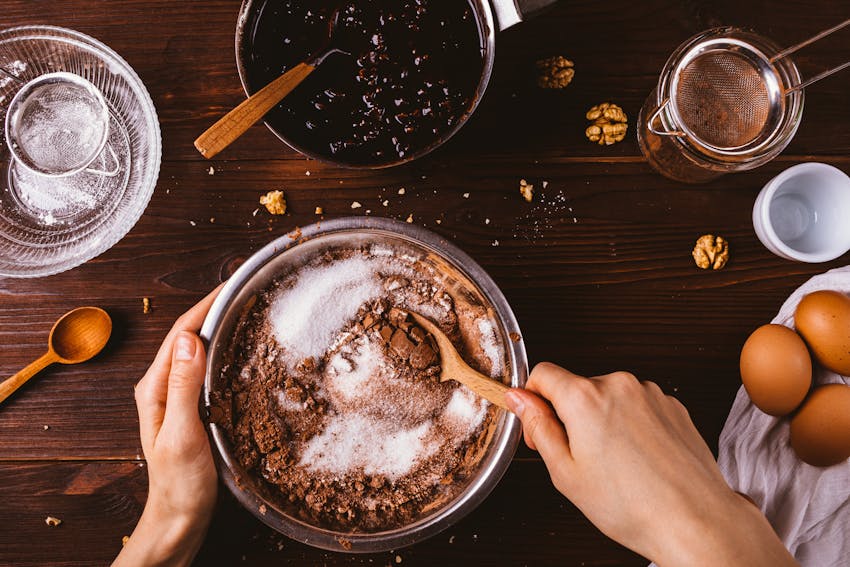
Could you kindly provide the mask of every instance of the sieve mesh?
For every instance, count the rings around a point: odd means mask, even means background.
[[[756,140],[767,128],[771,113],[771,100],[764,79],[752,62],[730,51],[706,52],[695,58],[681,70],[674,95],[676,107],[683,125],[704,143],[721,148],[738,148]]]
[[[104,101],[93,92],[94,87],[54,76],[51,80],[23,89],[23,95],[14,102],[10,114],[9,134],[12,150],[18,159],[34,171],[49,175],[60,175],[80,169],[91,163],[102,150],[107,134],[109,116]]]

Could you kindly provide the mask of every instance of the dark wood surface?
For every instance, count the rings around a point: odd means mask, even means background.
[[[562,1],[550,14],[498,35],[495,77],[478,111],[457,137],[428,157],[410,165],[379,172],[344,170],[308,160],[284,147],[260,125],[210,164],[193,151],[192,139],[242,98],[232,50],[238,0],[176,2],[169,0],[0,1],[5,26],[40,23],[66,26],[95,36],[122,54],[146,82],[159,113],[164,139],[163,166],[155,195],[139,223],[122,241],[100,257],[64,274],[33,280],[0,279],[0,375],[7,377],[43,352],[52,321],[74,306],[94,304],[109,310],[117,329],[106,351],[88,365],[49,368],[0,408],[0,565],[95,565],[108,563],[132,529],[145,503],[147,480],[132,392],[173,320],[270,239],[314,221],[314,207],[323,206],[326,218],[367,214],[413,219],[454,241],[487,269],[507,295],[523,330],[531,363],[549,359],[580,373],[594,374],[627,368],[683,400],[713,450],[738,386],[737,351],[750,331],[773,316],[786,296],[810,276],[847,262],[847,257],[822,265],[796,264],[774,257],[759,244],[750,225],[751,206],[760,187],[781,170],[800,161],[818,160],[850,171],[850,135],[847,112],[850,72],[826,80],[807,91],[805,117],[795,140],[779,159],[755,171],[724,177],[705,186],[683,186],[655,174],[640,156],[634,134],[635,117],[669,53],[691,34],[722,23],[749,26],[787,46],[849,16],[844,2],[735,0]],[[415,547],[366,557],[323,553],[274,534],[223,494],[198,565],[397,565],[449,565],[642,565],[646,561],[604,537],[552,487],[541,460],[522,447],[503,481],[482,506],[451,529]],[[621,104],[631,119],[628,139],[612,147],[595,146],[584,139],[584,111],[605,99]],[[533,61],[560,53],[576,62],[575,82],[562,92],[541,92],[533,83]],[[722,272],[696,270],[689,255],[695,239],[704,232],[723,235],[731,242],[731,261]],[[806,76],[850,58],[850,31],[799,54],[796,60]],[[259,195],[271,189],[285,189],[290,208],[285,217],[253,216]],[[547,186],[532,205],[519,199],[519,178]],[[152,297],[154,312],[142,314],[142,297]],[[59,528],[45,525],[48,514],[64,520]]]

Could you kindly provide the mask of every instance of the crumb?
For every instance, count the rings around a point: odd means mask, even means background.
[[[253,215],[255,218],[259,211],[259,208],[255,208],[253,212],[252,213],[252,217]]]
[[[307,176],[311,176],[311,173],[308,169],[306,172],[305,170],[305,175]]]
[[[291,240],[295,240],[299,239],[302,235],[302,233],[300,227],[296,227],[289,235],[289,236]]]
[[[314,213],[317,215],[322,215],[323,213],[323,208],[319,206],[318,205],[315,209]]]
[[[509,335],[510,339],[514,342],[518,342],[522,339],[521,338],[520,334],[516,332],[510,332]]]
[[[455,536],[453,535],[449,538],[448,542],[449,544],[453,544],[455,540]]]
[[[50,429],[49,425],[44,425],[42,429],[46,431]]]
[[[197,223],[193,220],[190,220],[189,223],[191,226],[195,227]]]
[[[407,217],[406,222],[408,223],[412,223],[414,222],[414,218],[412,213]]]
[[[383,206],[386,207],[387,207],[389,203],[388,200],[384,200],[382,203]]]
[[[525,179],[521,179],[520,182],[519,189],[520,193],[526,202],[532,202],[534,193],[533,192],[534,186],[528,183]]]
[[[549,182],[544,180],[543,182],[542,180],[542,188],[545,189],[548,187]]]
[[[351,203],[351,209],[357,209],[362,207],[361,203],[355,201]]]
[[[130,537],[126,535],[122,537],[122,547],[126,545],[130,538],[128,538]]]
[[[215,174],[215,170],[213,166],[210,166],[207,174],[211,176]]]
[[[287,206],[284,194],[284,192],[279,190],[273,190],[260,197],[259,203],[265,206],[269,213],[275,215],[281,215],[285,214]]]
[[[488,225],[489,225],[491,221],[490,220],[489,218],[485,218],[485,224]]]
[[[352,543],[349,539],[339,537],[338,536],[337,541],[344,550],[349,551],[352,549]]]
[[[468,199],[470,197],[470,193],[466,192],[467,193],[463,193],[463,195],[462,195],[464,199]]]
[[[51,527],[56,527],[62,524],[62,520],[58,518],[51,516],[47,516],[45,520],[46,524]]]
[[[146,314],[150,314],[152,311],[152,306],[151,299],[148,297],[143,297],[142,299],[142,303],[143,313]]]
[[[404,195],[406,191],[404,187],[403,187],[399,189],[398,192],[399,195]]]
[[[436,219],[435,222],[436,224],[440,225],[442,222],[442,220],[440,219]]]
[[[496,247],[499,246],[499,242],[498,240],[494,240],[492,244],[492,246]]]
[[[267,511],[267,508],[265,504],[261,504],[258,509],[261,515],[266,515]]]
[[[366,216],[367,215],[371,214],[371,209],[367,209],[365,212]]]
[[[210,217],[209,221],[211,224],[215,223],[215,217]]]
[[[395,563],[398,564],[402,563],[403,562],[403,558],[399,555],[396,555],[395,558]]]

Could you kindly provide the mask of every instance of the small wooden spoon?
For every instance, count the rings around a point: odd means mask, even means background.
[[[42,356],[13,376],[0,383],[0,404],[36,374],[53,363],[74,364],[84,362],[92,358],[102,350],[111,335],[112,321],[105,311],[96,307],[80,307],[67,313],[57,320],[50,332],[48,343],[48,351]]]
[[[435,338],[438,346],[441,365],[440,381],[454,380],[466,386],[480,396],[497,406],[508,410],[505,400],[505,394],[510,388],[503,384],[472,369],[461,357],[447,336],[432,322],[419,314],[410,312],[416,322]]]
[[[316,55],[296,65],[248,98],[221,118],[194,141],[194,146],[205,158],[210,159],[226,148],[243,134],[254,124],[260,120],[304,80],[332,53],[349,53],[331,44],[339,19],[339,6],[329,18],[327,46]]]

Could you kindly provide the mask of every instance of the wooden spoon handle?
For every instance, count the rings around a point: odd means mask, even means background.
[[[237,106],[219,120],[195,140],[194,146],[205,158],[210,159],[227,147],[258,121],[316,69],[314,65],[302,62],[283,74]]]
[[[509,409],[505,400],[505,394],[510,388],[498,381],[477,372],[469,368],[460,368],[456,366],[445,370],[447,376],[463,384],[480,396],[484,398],[493,404],[504,409]]]
[[[0,383],[0,404],[4,401],[13,393],[35,375],[46,367],[55,362],[59,359],[53,352],[48,352],[11,377]]]

